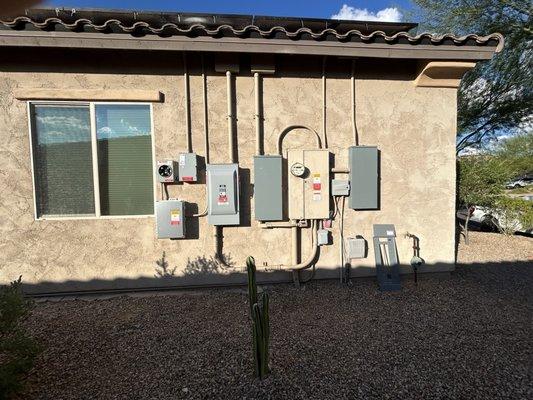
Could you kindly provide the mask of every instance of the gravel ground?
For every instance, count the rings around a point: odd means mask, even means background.
[[[447,279],[425,277],[416,288],[410,278],[404,278],[404,289],[399,293],[379,293],[373,280],[356,281],[352,288],[341,288],[332,282],[313,283],[301,291],[286,285],[271,287],[271,376],[260,383],[251,376],[250,328],[245,292],[241,290],[210,290],[180,293],[170,296],[121,297],[109,299],[39,302],[27,323],[30,329],[46,348],[29,379],[26,399],[197,399],[201,398],[252,399],[533,399],[531,324],[531,289],[533,282],[533,239],[472,232],[470,246],[462,246],[459,251],[460,263],[485,263],[462,265]]]

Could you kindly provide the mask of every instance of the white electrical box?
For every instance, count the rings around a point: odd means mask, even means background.
[[[337,179],[333,179],[332,182],[332,195],[335,196],[348,196],[350,191],[350,184],[349,180]]]
[[[346,250],[348,259],[355,259],[366,258],[367,254],[367,243],[365,239],[361,236],[357,236],[355,237],[350,237],[346,239]]]
[[[178,176],[178,162],[171,160],[165,161],[157,161],[156,173],[159,183],[176,183]]]
[[[287,159],[288,159],[289,218],[294,220],[305,219],[327,219],[330,215],[330,174],[329,161],[330,155],[329,151],[316,149],[310,150],[304,150],[294,149],[288,151]]]
[[[317,232],[317,243],[319,246],[328,245],[330,242],[330,232],[326,229],[319,229]]]

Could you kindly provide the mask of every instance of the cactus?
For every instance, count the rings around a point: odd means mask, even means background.
[[[254,258],[250,256],[246,261],[248,277],[248,288],[250,307],[250,313],[252,321],[252,329],[253,349],[255,376],[263,379],[270,372],[268,364],[269,358],[269,338],[270,334],[269,319],[269,297],[267,293],[263,292],[260,305],[258,301],[256,279],[256,268]]]

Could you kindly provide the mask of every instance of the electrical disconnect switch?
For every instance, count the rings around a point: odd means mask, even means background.
[[[157,238],[160,239],[176,239],[185,238],[185,225],[184,202],[179,200],[171,199],[156,202],[155,207]]]
[[[240,225],[239,192],[239,185],[238,164],[208,164],[206,169],[207,173],[208,205],[208,223],[212,225],[217,225],[221,226],[230,225]]]
[[[179,181],[186,182],[197,182],[197,157],[196,153],[179,153]]]

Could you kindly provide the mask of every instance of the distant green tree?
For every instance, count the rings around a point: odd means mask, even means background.
[[[473,206],[484,207],[494,207],[504,195],[504,185],[508,181],[510,176],[509,169],[505,162],[498,158],[491,155],[479,155],[473,156],[460,157],[458,161],[458,207],[468,210]],[[469,230],[470,214],[468,211],[465,224],[461,226],[466,245],[469,241]]]
[[[511,174],[515,177],[522,176],[529,173],[533,173],[533,131],[525,134],[514,136],[499,142],[495,149],[495,153],[500,159],[505,160],[509,166]]]
[[[412,0],[418,7],[416,18],[422,22],[420,29],[434,31],[438,33],[454,33],[460,35],[474,33],[484,35],[496,32],[502,33],[505,38],[505,46],[502,52],[498,54],[489,62],[481,62],[463,78],[458,95],[458,128],[457,151],[459,152],[467,147],[480,144],[503,131],[514,134],[531,125],[533,119],[533,2],[524,0]]]

